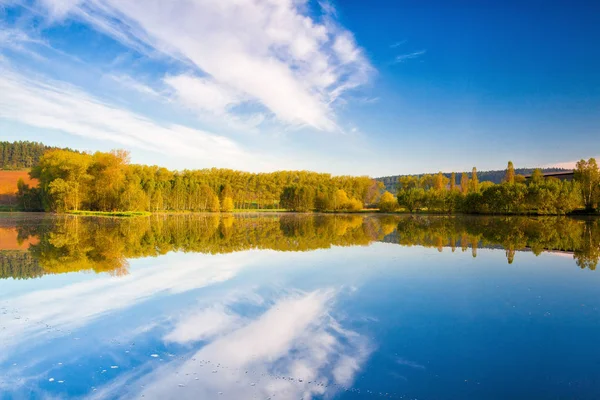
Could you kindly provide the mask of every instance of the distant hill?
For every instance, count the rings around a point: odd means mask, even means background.
[[[39,142],[21,141],[10,142],[6,141],[0,141],[0,170],[16,170],[29,169],[37,164],[45,151],[60,148],[45,145]],[[67,148],[63,150],[75,151]]]
[[[506,172],[506,170],[491,170],[489,171],[477,171],[477,177],[480,182],[489,181],[497,184],[502,182]],[[396,194],[396,186],[400,177],[409,175],[395,175],[393,176],[388,176],[376,178],[375,179],[384,183],[386,190]],[[531,174],[536,168],[516,168],[515,170],[516,174],[525,175]],[[543,173],[552,172],[571,171],[563,168],[540,168]],[[463,172],[456,172],[456,185],[460,184],[460,179]],[[444,173],[443,175],[450,179],[451,173]],[[426,174],[420,174],[416,175],[410,175],[419,177]],[[468,172],[469,180],[471,177],[471,172]]]

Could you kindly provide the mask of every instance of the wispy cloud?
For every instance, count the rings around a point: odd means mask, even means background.
[[[303,2],[250,0],[242,2],[226,2],[219,0],[202,0],[191,2],[184,0],[150,0],[142,2],[127,0],[91,0],[86,2],[57,0],[43,0],[42,4],[51,16],[50,21],[73,19],[85,22],[136,51],[148,50],[161,53],[195,67],[201,76],[194,84],[202,87],[206,96],[199,101],[196,94],[192,100],[188,88],[176,84],[172,86],[176,96],[185,101],[188,107],[198,107],[203,111],[215,104],[211,111],[221,112],[235,102],[258,104],[284,124],[312,127],[321,130],[336,130],[337,125],[333,102],[345,92],[363,84],[368,80],[372,67],[355,41],[353,35],[335,22],[335,10],[329,2],[320,2],[324,12],[323,23],[311,17]],[[184,75],[190,83],[190,75]]]
[[[409,60],[418,58],[426,53],[426,50],[421,50],[414,52],[397,55],[392,63],[393,64],[403,63]]]
[[[127,75],[122,74],[120,75],[109,74],[108,77],[116,83],[123,87],[125,87],[145,95],[149,95],[155,97],[162,97],[163,95],[157,90]]]
[[[206,162],[206,166],[217,165],[235,168],[246,168],[250,165],[267,167],[260,157],[256,157],[247,152],[236,142],[224,136],[178,124],[166,123],[159,123],[142,115],[127,110],[106,102],[85,92],[80,88],[58,81],[49,80],[45,77],[17,72],[4,63],[0,65],[0,117],[36,127],[61,131],[98,140],[107,140],[120,145],[171,154],[177,156],[200,159]]]
[[[406,43],[407,41],[405,38],[404,40],[398,41],[390,45],[390,48],[396,48]]]
[[[22,53],[37,59],[39,60],[45,58],[38,53],[32,50],[29,46],[36,45],[47,46],[46,42],[29,34],[23,30],[11,28],[4,25],[0,22],[0,50],[6,49]]]

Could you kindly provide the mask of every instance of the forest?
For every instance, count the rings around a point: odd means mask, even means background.
[[[600,172],[594,159],[578,161],[573,180],[561,180],[543,175],[542,170],[536,168],[527,180],[509,161],[500,184],[480,180],[475,167],[470,174],[441,173],[399,177],[396,193],[388,192],[381,181],[365,176],[333,176],[329,174],[306,171],[280,171],[268,173],[253,173],[217,168],[194,170],[172,171],[162,167],[132,164],[126,151],[120,150],[90,153],[76,152],[66,149],[51,149],[45,151],[31,169],[30,176],[39,182],[39,186],[31,187],[22,181],[18,183],[17,199],[21,209],[27,211],[77,212],[83,210],[105,212],[137,211],[142,212],[230,212],[236,210],[283,210],[303,212],[355,212],[367,209],[385,212],[418,212],[441,213],[561,215],[577,212],[597,213],[600,196]]]
[[[7,142],[9,141],[0,141],[0,170],[15,170],[28,169],[38,164],[41,157],[47,150],[58,149],[57,147],[46,146],[42,143],[37,142],[23,141]],[[74,150],[66,149],[65,150],[73,151]]]
[[[59,212],[86,210],[104,211],[195,212],[212,212],[255,209],[284,209],[298,211],[352,211],[361,210],[365,204],[375,204],[383,187],[381,183],[367,177],[340,176],[306,171],[281,171],[269,173],[251,173],[217,168],[197,170],[173,171],[156,166],[130,164],[128,152],[117,150],[111,152],[81,153],[64,150],[46,151],[29,175],[39,181],[39,187],[30,187],[23,182],[18,183],[18,200],[22,210],[41,210]]]
[[[310,214],[256,214],[252,215],[212,214],[155,214],[147,218],[117,219],[95,219],[66,215],[44,218],[43,223],[33,224],[25,216],[15,222],[20,240],[33,239],[27,251],[3,251],[0,246],[0,278],[24,279],[76,271],[91,271],[119,276],[128,273],[128,259],[161,255],[173,251],[219,254],[255,249],[267,249],[279,251],[308,251],[336,246],[366,245],[375,241],[380,241],[405,246],[419,246],[435,248],[439,251],[470,251],[475,258],[479,248],[505,248],[507,263],[512,263],[518,251],[530,251],[537,255],[545,251],[556,251],[573,257],[576,265],[583,269],[596,269],[600,255],[600,220],[565,217],[506,217],[348,214],[332,215]]]

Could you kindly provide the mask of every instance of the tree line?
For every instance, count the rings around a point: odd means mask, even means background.
[[[217,168],[197,170],[173,171],[156,166],[130,164],[128,152],[120,150],[108,152],[80,153],[63,150],[46,151],[29,174],[40,182],[38,187],[30,187],[23,182],[18,183],[18,200],[23,210],[42,210],[58,212],[84,210],[111,211],[149,211],[154,212],[177,211],[226,212],[234,209],[274,209],[283,208],[296,211],[318,210],[323,211],[358,210],[369,204],[375,204],[381,191],[382,184],[366,176],[333,176],[329,174],[304,171],[281,171],[269,173],[252,173]]]
[[[81,271],[91,271],[119,276],[128,273],[128,259],[159,256],[174,251],[220,254],[256,249],[266,249],[280,251],[309,251],[337,246],[368,245],[376,240],[405,246],[419,246],[435,248],[439,251],[471,251],[475,258],[480,248],[505,248],[508,263],[512,263],[518,251],[530,251],[537,255],[545,251],[558,251],[572,253],[575,262],[580,268],[596,269],[600,255],[600,220],[563,217],[505,217],[349,214],[333,215],[311,214],[255,214],[251,216],[238,216],[230,214],[181,214],[177,215],[155,214],[149,217],[126,219],[99,219],[65,215],[44,219],[41,223],[33,224],[25,218],[15,222],[20,238],[36,237],[27,251],[0,251],[0,278],[26,279],[45,275]]]
[[[383,183],[365,176],[333,176],[329,174],[304,171],[280,171],[269,173],[253,173],[217,168],[194,170],[172,171],[162,167],[131,164],[128,153],[122,150],[107,152],[84,153],[58,149],[46,150],[29,174],[40,182],[38,187],[30,187],[20,180],[16,197],[22,210],[41,210],[59,212],[84,210],[101,211],[134,211],[167,212],[191,211],[210,212],[256,209],[282,209],[301,212],[316,211],[358,211],[364,208],[376,208],[384,212],[394,211],[451,213],[563,215],[583,209],[587,212],[595,212],[600,201],[600,173],[594,158],[578,162],[573,181],[544,177],[541,169],[535,169],[528,181],[509,162],[501,183],[480,180],[475,167],[470,174],[441,173],[399,177],[397,195],[385,190]]]
[[[485,171],[477,171],[478,178],[480,182],[490,181],[496,184],[502,183],[505,175],[505,170],[487,170]],[[391,176],[387,176],[375,178],[375,179],[384,183],[386,190],[395,193],[399,187],[399,181],[404,177],[409,175],[393,175]],[[515,173],[519,175],[531,175],[536,168],[516,168]],[[560,172],[570,171],[563,168],[539,168],[543,173]],[[442,173],[446,178],[450,179],[452,174],[450,173]],[[455,173],[454,176],[459,179],[462,173]],[[466,171],[467,177],[471,178],[471,172]],[[414,176],[418,178],[427,174],[419,174]],[[459,184],[459,181],[455,180],[455,184]]]
[[[47,150],[58,149],[57,147],[47,146],[40,142],[22,141],[9,142],[7,141],[0,141],[0,170],[15,170],[28,169],[38,164],[39,160]],[[69,149],[64,150],[73,151]]]
[[[516,173],[512,162],[508,163],[502,183],[480,182],[476,168],[473,169],[471,174],[462,173],[459,181],[453,172],[449,179],[441,172],[433,175],[407,176],[401,177],[398,183],[397,202],[394,202],[392,194],[388,192],[381,197],[380,208],[390,212],[400,207],[410,212],[422,211],[443,213],[518,214],[563,215],[582,209],[588,212],[596,212],[600,201],[600,172],[595,159],[591,158],[587,161],[582,160],[577,163],[573,180],[561,180],[551,177],[545,177],[540,169],[535,169],[529,179]]]

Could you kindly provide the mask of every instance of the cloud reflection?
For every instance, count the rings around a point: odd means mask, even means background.
[[[147,398],[208,399],[212,398],[231,399],[261,398],[298,399],[310,399],[336,391],[350,384],[372,349],[366,338],[354,332],[343,329],[337,320],[331,316],[336,294],[334,289],[330,288],[304,293],[285,293],[263,313],[253,320],[246,320],[241,316],[233,315],[223,307],[208,308],[181,320],[164,339],[169,340],[193,341],[206,336],[208,331],[217,338],[186,356],[184,360],[175,359],[155,369],[149,374],[136,378],[128,379],[124,377],[99,391],[93,398],[127,398],[132,395],[127,388],[143,388],[140,394]],[[231,325],[246,322],[231,331]],[[195,325],[193,321],[205,323]]]

